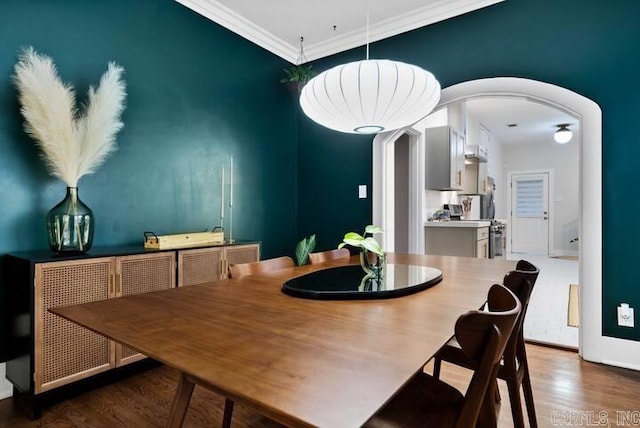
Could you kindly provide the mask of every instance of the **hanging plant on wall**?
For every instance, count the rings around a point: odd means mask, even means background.
[[[120,121],[126,95],[125,84],[122,78],[124,69],[111,61],[97,88],[90,87],[84,109],[77,109],[74,88],[70,85],[62,82],[51,58],[36,52],[31,46],[20,53],[13,77],[18,90],[25,131],[33,138],[40,149],[49,173],[67,184],[67,197],[49,212],[47,219],[48,238],[51,249],[56,252],[87,252],[92,245],[94,225],[92,212],[78,197],[77,189],[80,178],[95,171],[117,148],[115,136],[124,124]]]
[[[280,82],[285,84],[290,87],[295,91],[300,92],[304,86],[316,73],[312,69],[312,65],[295,65],[290,67],[282,70],[286,73],[286,77],[280,80]]]
[[[290,67],[283,69],[286,75],[280,82],[287,85],[294,93],[299,94],[302,89],[310,79],[312,79],[317,73],[313,71],[311,65],[306,65],[307,60],[303,48],[303,41],[304,39],[301,35],[300,40],[300,53],[296,61],[296,64]]]

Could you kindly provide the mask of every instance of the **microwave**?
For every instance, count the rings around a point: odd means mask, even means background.
[[[449,211],[451,220],[460,220],[462,215],[463,215],[463,209],[461,204],[444,204],[444,209]]]

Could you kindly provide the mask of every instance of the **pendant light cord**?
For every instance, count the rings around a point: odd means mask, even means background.
[[[303,43],[304,37],[302,36],[300,36],[300,52],[298,57],[296,61],[296,65],[300,65],[307,62],[306,56],[305,56],[303,48]]]
[[[366,3],[366,60],[369,60],[369,18],[370,20],[369,13],[369,1],[367,0]]]

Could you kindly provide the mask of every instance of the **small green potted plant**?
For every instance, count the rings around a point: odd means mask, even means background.
[[[311,65],[300,64],[292,66],[283,70],[287,75],[279,81],[284,84],[285,84],[289,87],[295,92],[299,93],[307,82],[317,74],[313,71]]]
[[[363,280],[372,279],[378,282],[383,279],[384,269],[385,255],[381,246],[372,235],[376,233],[384,233],[383,229],[375,225],[367,225],[363,234],[361,235],[355,232],[349,232],[344,235],[343,242],[339,244],[338,248],[343,248],[346,244],[360,249],[360,257],[361,265],[366,274]],[[373,258],[376,260],[371,260]]]
[[[315,234],[303,238],[296,246],[295,253],[296,264],[299,266],[307,264],[308,258],[309,253],[315,249],[316,243],[316,238]]]

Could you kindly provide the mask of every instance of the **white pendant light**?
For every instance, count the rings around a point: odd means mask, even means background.
[[[337,66],[328,70],[313,78],[303,87],[300,97],[300,104],[305,114],[314,121],[326,127],[340,132],[369,134],[396,129],[411,125],[428,115],[440,100],[440,84],[431,73],[419,67],[401,62],[386,60],[363,60]]]
[[[554,133],[554,139],[557,143],[562,144],[569,142],[572,138],[573,133],[572,133],[571,129],[568,128],[569,124],[559,124],[561,125],[557,125],[559,129]]]
[[[369,14],[367,5],[366,40],[366,60],[352,62],[334,67],[311,79],[302,89],[299,101],[303,112],[310,118],[321,125],[334,130],[347,133],[371,134],[383,131],[389,131],[412,125],[428,115],[440,100],[440,85],[433,74],[419,67],[401,62],[382,59],[369,60]]]

